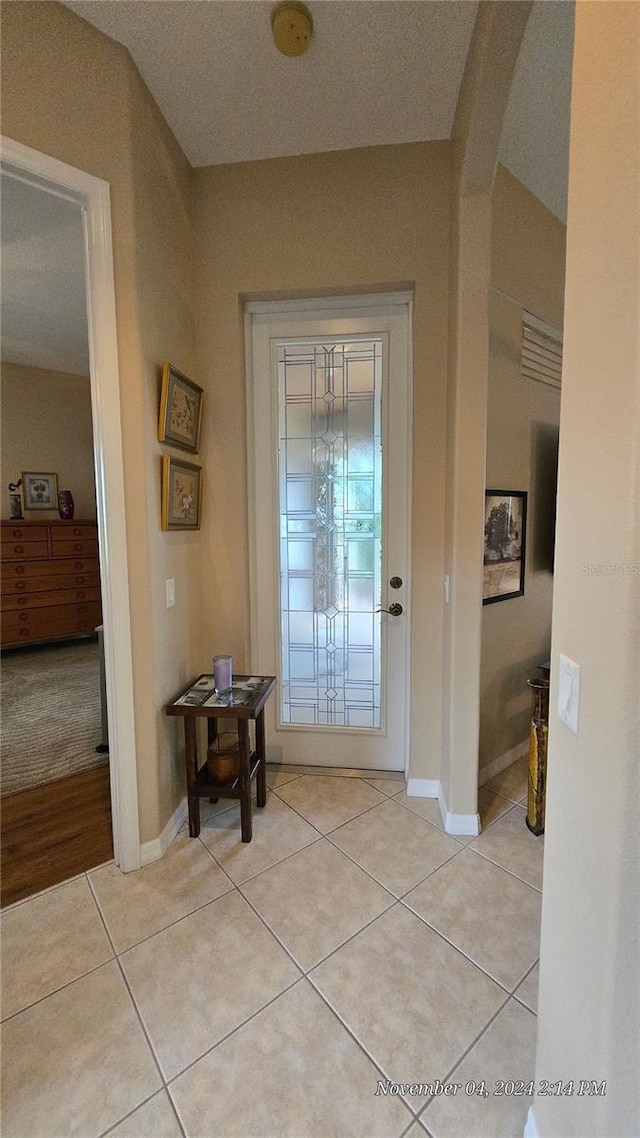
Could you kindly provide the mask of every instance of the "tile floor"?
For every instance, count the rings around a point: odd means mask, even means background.
[[[522,1135],[529,1099],[464,1094],[465,1084],[533,1078],[542,845],[524,826],[526,767],[522,760],[481,790],[484,831],[476,839],[456,839],[444,834],[436,802],[407,798],[402,780],[270,771],[267,808],[255,814],[253,843],[241,845],[238,808],[227,801],[204,807],[200,841],[181,832],[163,860],[124,876],[110,863],[5,910],[2,916],[3,1138],[293,1138],[504,1138]],[[386,1095],[375,1091],[389,1080],[397,1084],[461,1083],[457,1094],[432,1096],[407,1086]]]

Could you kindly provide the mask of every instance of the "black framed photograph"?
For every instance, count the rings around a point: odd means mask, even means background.
[[[201,495],[201,478],[202,468],[165,454],[162,459],[162,518],[161,522],[163,530],[200,529]]]
[[[158,440],[195,454],[198,452],[204,390],[168,363],[164,363],[163,368],[158,433]]]
[[[524,595],[527,491],[487,489],[485,494],[484,555],[483,605],[517,597]]]

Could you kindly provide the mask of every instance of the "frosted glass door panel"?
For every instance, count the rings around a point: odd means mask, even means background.
[[[373,338],[365,341],[282,343],[277,348],[278,374],[281,648],[280,718],[283,724],[379,729],[381,725],[381,616],[374,611],[381,606],[382,470],[381,423],[382,340]]]

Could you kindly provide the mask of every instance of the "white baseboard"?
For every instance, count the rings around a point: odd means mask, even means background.
[[[497,757],[479,770],[479,785],[481,786],[499,774],[508,767],[515,761],[528,753],[529,742],[527,738],[502,755]]]
[[[187,797],[185,796],[169,819],[158,838],[149,841],[141,844],[141,865],[143,866],[163,857],[185,821],[188,811]]]
[[[540,1133],[538,1129],[533,1111],[533,1107],[530,1107],[528,1113],[523,1134],[523,1138],[540,1138]]]
[[[440,784],[439,780],[431,779],[423,779],[409,778],[407,781],[407,795],[410,797],[417,797],[438,799],[440,790]]]
[[[480,817],[478,813],[472,814],[459,814],[451,813],[448,809],[442,786],[437,795],[445,831],[450,834],[463,836],[477,836],[481,833]]]

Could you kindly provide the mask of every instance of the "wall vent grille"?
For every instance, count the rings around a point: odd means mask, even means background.
[[[523,312],[522,335],[521,372],[522,377],[544,383],[557,389],[561,389],[563,347],[561,333],[528,312]]]

